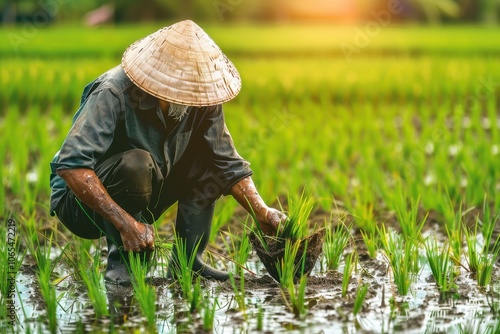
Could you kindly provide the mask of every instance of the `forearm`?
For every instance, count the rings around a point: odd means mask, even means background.
[[[230,191],[231,195],[250,213],[256,218],[264,232],[269,235],[273,235],[280,227],[281,223],[287,219],[286,215],[279,211],[268,207],[258,193],[251,177],[250,176],[241,180],[232,187]]]
[[[127,221],[134,219],[113,200],[93,170],[85,168],[78,168],[76,169],[70,169],[58,170],[57,174],[62,177],[68,186],[80,200],[103,217],[114,225],[120,232],[123,228],[123,224]]]
[[[258,217],[265,216],[268,207],[267,206],[259,194],[253,181],[251,177],[249,176],[236,183],[230,190],[230,194],[235,198],[237,202],[245,208],[249,213],[253,214]]]

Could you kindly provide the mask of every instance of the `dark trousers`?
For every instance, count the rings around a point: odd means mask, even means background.
[[[149,152],[138,149],[134,149],[111,157],[95,168],[95,172],[114,201],[138,221],[151,224],[169,207],[177,201],[179,202],[175,227],[177,235],[185,241],[185,248],[188,255],[197,250],[193,269],[204,276],[224,280],[228,278],[227,274],[218,271],[204,264],[200,256],[208,243],[215,205],[215,201],[219,194],[208,191],[203,192],[198,189],[185,189],[186,185],[182,170],[172,171],[168,178],[164,179],[160,169]],[[71,232],[80,237],[90,239],[95,239],[106,235],[108,244],[108,270],[128,258],[120,250],[123,244],[120,233],[113,225],[76,198],[76,195],[69,189],[67,193],[61,200],[55,211],[59,219]],[[177,248],[173,247],[173,260],[175,264],[177,255]],[[124,278],[118,274],[119,280]],[[111,282],[116,279],[111,276]]]
[[[154,222],[154,218],[144,213],[152,201],[157,199],[163,180],[160,168],[148,152],[140,149],[134,149],[112,156],[95,168],[95,172],[114,201],[127,212],[137,219],[150,224]],[[88,239],[95,239],[101,237],[110,227],[108,222],[93,210],[77,199],[73,191],[69,190],[56,209],[57,217],[71,232],[80,237]],[[172,197],[170,205],[174,202]]]

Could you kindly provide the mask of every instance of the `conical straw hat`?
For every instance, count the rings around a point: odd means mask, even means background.
[[[196,24],[188,19],[164,28],[136,42],[127,48],[122,59],[122,65],[126,74],[137,86],[157,98],[174,103],[192,106],[208,106],[223,103],[235,97],[241,89],[241,80],[238,72],[232,63],[222,52],[212,39]]]

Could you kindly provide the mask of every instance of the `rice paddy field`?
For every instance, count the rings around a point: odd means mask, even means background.
[[[130,288],[105,286],[102,275],[106,262],[105,240],[92,241],[75,238],[48,213],[50,162],[69,129],[85,83],[118,64],[126,46],[163,26],[151,25],[90,28],[59,26],[29,30],[24,27],[0,29],[0,215],[1,221],[0,270],[0,331],[10,333],[195,333],[297,332],[301,333],[500,333],[500,30],[493,27],[461,26],[390,26],[372,30],[362,23],[357,26],[301,25],[202,25],[239,69],[244,86],[238,97],[224,105],[226,122],[240,154],[251,162],[255,182],[266,203],[289,212],[299,205],[301,221],[313,232],[315,226],[325,229],[323,249],[310,275],[297,280],[271,278],[248,242],[252,220],[231,196],[218,200],[206,261],[233,274],[231,281],[220,283],[197,278],[187,271],[178,282],[165,278],[170,249],[174,241],[172,229],[176,208],[172,208],[155,224],[157,245],[156,259],[148,273],[139,265],[131,265],[136,280]]]

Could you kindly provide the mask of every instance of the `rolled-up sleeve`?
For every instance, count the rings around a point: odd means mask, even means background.
[[[71,128],[57,156],[51,164],[52,170],[79,168],[86,168],[93,169],[97,162],[108,149],[112,143],[115,130],[117,123],[120,118],[120,106],[121,102],[119,96],[108,87],[103,87],[93,92],[79,110]]]
[[[208,148],[208,159],[209,166],[212,171],[216,175],[223,187],[222,194],[227,195],[233,185],[243,178],[252,175],[252,171],[249,162],[242,158],[238,153],[235,147],[233,140],[225,123],[224,116],[221,104],[209,112],[206,119],[208,122],[208,127],[204,135],[204,139]]]

